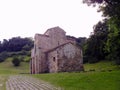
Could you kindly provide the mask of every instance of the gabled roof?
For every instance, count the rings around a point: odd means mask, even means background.
[[[71,42],[67,42],[67,43],[62,44],[54,48],[48,50],[44,52],[47,53],[48,53],[53,51],[59,48],[68,44],[70,44],[75,45],[75,44]]]

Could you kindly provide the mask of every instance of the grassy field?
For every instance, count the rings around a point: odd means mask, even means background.
[[[6,85],[7,78],[8,80],[8,75],[3,74],[1,75],[0,73],[0,90],[7,90],[4,88],[6,88],[5,84]]]
[[[5,87],[6,89],[5,84],[7,80],[10,75],[15,75],[18,74],[16,75],[24,73],[29,73],[29,63],[23,62],[21,63],[19,67],[14,67],[11,61],[12,58],[7,58],[9,59],[5,60],[5,62],[0,63],[0,90],[6,90]]]
[[[66,73],[59,73],[45,74],[29,75],[30,76],[43,80],[52,84],[58,87],[60,87],[64,89],[65,90],[120,90],[120,66],[115,66],[113,62],[104,61],[94,64],[86,64],[84,65],[85,69],[85,72],[80,72]],[[1,63],[0,64],[0,90],[5,90],[5,83],[7,79],[10,75],[16,75],[25,73],[29,73],[29,63],[22,62],[20,66],[21,67],[14,67],[12,63],[11,62],[11,58],[8,58],[5,62]],[[23,75],[27,75],[29,74],[25,74]]]
[[[85,71],[99,71],[103,72],[108,71],[113,71],[120,70],[120,65],[114,65],[116,64],[112,61],[102,61],[94,64],[90,64],[88,63],[84,65]]]
[[[21,62],[20,66],[18,67],[14,67],[11,61],[12,58],[7,58],[9,59],[5,60],[5,62],[0,63],[0,74],[16,74],[25,73],[29,73],[29,63],[25,62]]]
[[[36,77],[40,79],[44,80],[51,83],[52,84],[58,87],[61,87],[65,89],[63,90],[120,90],[120,71],[113,71],[111,72],[94,72],[78,73],[64,73],[52,74],[48,74],[34,75],[34,77]]]
[[[32,75],[35,77],[46,81],[49,82],[54,85],[58,87],[62,87],[65,90],[120,90],[120,66],[117,66],[112,63],[114,62],[98,62],[100,63],[92,64],[86,64],[84,65],[85,69],[85,72],[64,73],[58,73],[48,74]]]

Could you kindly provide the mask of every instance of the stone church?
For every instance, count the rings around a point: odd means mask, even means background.
[[[62,29],[59,27],[49,28],[44,34],[37,34],[35,35],[34,48],[32,49],[31,56],[30,69],[31,67],[31,74],[47,73],[64,72],[80,71],[83,70],[83,62],[82,49],[76,45],[76,43],[75,39],[71,38],[66,36],[66,32]]]

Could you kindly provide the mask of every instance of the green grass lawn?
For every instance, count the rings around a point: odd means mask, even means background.
[[[0,64],[0,90],[7,90],[5,88],[7,87],[5,85],[7,80],[10,75],[15,75],[18,74],[16,75],[23,73],[29,73],[29,63],[23,62],[22,62],[19,67],[14,67],[11,61],[12,59],[13,58],[8,58],[8,59],[1,63]]]
[[[101,72],[108,71],[113,71],[120,70],[120,65],[113,64],[115,63],[112,61],[103,61],[93,64],[88,64],[90,63],[84,64],[85,71],[93,71],[91,70],[96,71],[103,71]]]
[[[13,66],[12,61],[11,63],[12,58],[8,58],[8,59],[1,63],[0,64],[0,74],[16,74],[25,73],[29,73],[30,72],[29,69],[29,63],[25,62],[21,62],[20,66],[16,67]]]
[[[8,78],[8,75],[3,74],[1,75],[0,73],[0,90],[6,90],[6,82]]]
[[[77,73],[66,73],[46,74],[34,75],[34,77],[44,80],[51,83],[52,84],[58,87],[61,87],[65,89],[63,90],[120,90],[120,71],[114,71],[110,72],[93,72]]]
[[[117,66],[112,63],[114,62],[105,61],[103,61],[98,63],[92,64],[86,64],[84,65],[85,69],[85,72],[81,72],[65,73],[58,73],[44,74],[28,75],[42,80],[43,80],[50,83],[51,84],[55,85],[55,86],[63,88],[65,90],[120,90],[120,66]],[[11,58],[9,58],[4,62],[0,63],[0,90],[5,90],[5,83],[10,75],[16,75],[24,73],[29,73],[29,63],[22,62],[20,66],[15,68],[11,62]],[[29,74],[24,74],[27,75]]]
[[[104,61],[106,62],[101,62],[94,64],[86,64],[84,65],[85,69],[86,72],[87,70],[87,72],[65,73],[58,73],[46,74],[42,74],[32,75],[35,77],[46,81],[49,82],[54,85],[58,87],[60,87],[64,89],[65,90],[120,90],[120,73],[119,66],[114,65],[113,62],[108,62]]]

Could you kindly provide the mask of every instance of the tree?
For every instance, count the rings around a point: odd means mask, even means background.
[[[120,64],[120,21],[116,19],[112,20],[113,19],[109,20],[109,30],[108,39],[106,45],[106,51],[109,53],[108,58],[108,59],[112,60],[116,60],[116,64]]]
[[[77,45],[79,45],[82,49],[83,47],[86,42],[87,38],[85,37],[78,37],[80,38],[76,38]]]
[[[4,39],[2,43],[0,41],[0,52],[6,51],[11,52],[22,51],[20,50],[30,51],[33,46],[33,40],[30,38],[24,38],[18,37],[14,37],[8,40]]]
[[[4,39],[2,45],[1,49],[3,50],[1,51],[7,51],[8,45],[8,40],[6,39]]]
[[[84,47],[84,54],[85,58],[84,56],[84,62],[88,62],[92,63],[102,60],[106,59],[105,58],[107,53],[105,51],[105,44],[107,40],[108,31],[107,20],[106,20],[102,22],[101,21],[96,24],[93,29],[94,29],[94,31],[92,35],[88,38],[87,42]]]
[[[107,21],[108,27],[108,35],[106,45],[106,49],[105,47],[106,52],[110,53],[108,55],[108,59],[114,59],[118,65],[119,63],[120,65],[120,54],[119,56],[120,52],[120,47],[119,49],[120,43],[120,10],[119,12],[120,8],[120,0],[83,0],[83,2],[88,4],[89,5],[94,5],[99,4],[99,8],[98,11],[102,11],[103,12],[103,16],[108,19],[108,23]]]

